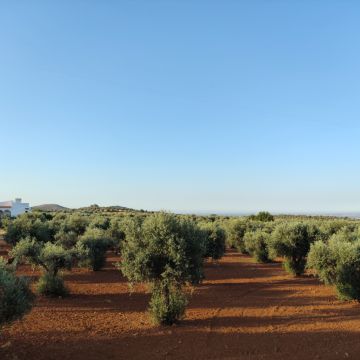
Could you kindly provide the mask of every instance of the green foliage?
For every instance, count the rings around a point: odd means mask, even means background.
[[[5,260],[0,256],[0,326],[4,324],[20,318],[30,310],[33,302],[33,295],[29,288],[28,282],[25,278],[16,276],[14,270],[7,265]]]
[[[108,217],[103,216],[99,215],[96,215],[92,220],[89,225],[90,228],[95,228],[103,230],[107,230],[110,226],[110,218]]]
[[[251,255],[255,257],[256,261],[264,263],[271,261],[269,255],[268,244],[270,237],[270,233],[260,229],[253,232],[247,232],[244,237],[245,248]]]
[[[360,240],[353,241],[349,241],[346,235],[342,234],[337,234],[332,237],[326,245],[323,241],[318,241],[312,244],[308,257],[308,268],[313,269],[321,280],[327,284],[334,285],[337,290],[339,298],[344,300],[353,299],[360,301]]]
[[[89,224],[89,218],[86,216],[81,215],[77,213],[70,214],[72,215],[67,216],[63,225],[64,226],[64,230],[65,232],[69,232],[71,231],[75,233],[79,236],[84,234]]]
[[[213,222],[209,222],[211,223],[206,223],[201,225],[201,229],[202,229],[205,235],[205,257],[209,257],[215,260],[220,259],[224,255],[225,251],[225,242],[226,236],[225,231]]]
[[[128,279],[133,282],[141,281],[152,282],[164,278],[173,280],[174,282],[183,284],[187,282],[196,283],[202,279],[203,271],[204,238],[202,232],[194,223],[167,213],[160,213],[152,215],[145,219],[142,226],[138,219],[134,220],[130,220],[126,230],[126,239],[122,251],[122,259],[121,270]]]
[[[97,271],[101,270],[104,266],[106,261],[106,253],[111,243],[110,239],[106,237],[104,230],[100,230],[99,228],[93,228],[87,230],[84,235],[80,238],[79,243],[82,248],[86,251],[87,256],[81,261],[81,265],[91,267],[93,271]]]
[[[109,227],[106,231],[107,236],[111,239],[113,245],[116,251],[119,252],[121,247],[122,242],[125,238],[125,231],[126,223],[128,218],[127,217],[120,219],[122,218],[114,217],[116,218],[111,218]]]
[[[8,226],[10,222],[10,216],[7,214],[0,213],[0,229],[6,229]]]
[[[68,291],[66,287],[65,286],[64,281],[61,275],[54,275],[50,273],[44,273],[40,278],[37,285],[37,289],[38,293],[46,296],[53,297],[63,297],[67,295],[68,295]]]
[[[53,232],[48,221],[40,214],[36,215],[28,213],[20,216],[13,220],[9,222],[6,230],[5,239],[6,242],[12,245],[14,245],[23,238],[28,237],[35,237],[39,240],[37,241],[46,242],[53,240]]]
[[[226,242],[229,247],[235,248],[242,253],[246,253],[246,251],[244,241],[244,237],[245,233],[247,230],[247,224],[245,220],[235,219],[230,219],[232,220],[228,222],[226,228],[225,226],[226,232]]]
[[[62,269],[71,269],[74,258],[79,256],[79,249],[66,249],[61,246],[49,242],[44,244],[33,238],[26,238],[19,241],[9,254],[16,259],[16,262],[22,261],[23,259],[34,266],[40,266],[44,271],[46,276],[41,277],[39,285],[41,285],[40,290],[45,289],[43,293],[47,295],[58,295],[59,291],[58,290],[61,286],[62,279],[58,273]],[[51,289],[55,289],[55,294],[50,293]],[[46,285],[46,281],[52,282]],[[61,294],[66,293],[61,290]]]
[[[150,303],[149,310],[151,315],[153,319],[156,324],[171,325],[179,321],[184,316],[185,310],[187,303],[187,299],[182,290],[175,287],[170,284],[165,286],[163,283],[158,283],[153,287]]]
[[[123,274],[132,282],[147,282],[152,284],[155,293],[151,307],[151,312],[159,314],[155,317],[159,319],[165,318],[167,324],[175,322],[174,314],[178,317],[182,313],[173,309],[179,308],[177,304],[180,298],[178,292],[182,291],[182,286],[187,283],[195,284],[201,281],[203,274],[204,236],[203,232],[190,220],[166,213],[159,213],[147,217],[143,222],[139,219],[135,218],[129,221],[126,227],[126,237],[122,247],[122,262],[120,266]],[[169,311],[168,316],[164,312]],[[156,306],[160,307],[157,311]]]
[[[60,229],[59,232],[56,233],[54,237],[55,244],[59,245],[65,248],[65,249],[69,249],[73,248],[76,244],[79,238],[79,236],[74,231],[70,231],[66,232],[64,229]]]
[[[251,220],[266,222],[270,221],[274,221],[274,216],[269,213],[270,212],[263,211],[261,212],[260,212],[256,215],[252,215],[248,218]]]
[[[298,276],[304,273],[306,262],[306,258],[310,248],[310,244],[316,239],[311,227],[305,223],[299,222],[288,223],[290,222],[285,222],[278,225],[273,232],[269,242],[270,253],[272,257],[279,256],[283,256],[285,259],[284,268],[290,273]]]

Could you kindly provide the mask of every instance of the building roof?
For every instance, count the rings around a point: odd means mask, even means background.
[[[12,208],[13,204],[12,205],[12,201],[6,201],[4,202],[0,202],[0,208]]]

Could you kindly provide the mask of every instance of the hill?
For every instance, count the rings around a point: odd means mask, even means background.
[[[41,204],[43,205],[33,206],[32,209],[34,210],[47,211],[66,211],[70,210],[70,209],[57,204]]]
[[[143,210],[137,210],[130,208],[122,206],[115,205],[113,206],[100,206],[96,204],[95,204],[85,207],[78,208],[77,210],[89,212],[93,213],[96,212],[146,212]]]

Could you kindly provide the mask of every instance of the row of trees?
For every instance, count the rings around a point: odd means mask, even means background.
[[[191,218],[162,213],[147,216],[115,217],[96,216],[91,218],[77,214],[59,214],[55,216],[40,213],[23,215],[9,222],[5,238],[13,247],[9,254],[12,267],[25,262],[41,269],[42,273],[37,284],[37,291],[44,296],[64,296],[68,294],[62,275],[62,270],[70,270],[75,266],[86,266],[95,271],[101,270],[106,260],[106,252],[110,249],[121,253],[121,262],[117,265],[131,283],[141,281],[149,284],[152,292],[150,311],[156,323],[171,324],[181,318],[185,310],[186,302],[184,287],[199,283],[203,277],[203,262],[205,258],[219,259],[225,252],[225,233],[217,224],[201,222],[198,226]]]
[[[19,310],[11,310],[14,319],[31,306],[31,297],[24,279],[17,278],[14,273],[14,267],[24,261],[42,269],[42,274],[37,285],[38,292],[48,296],[64,296],[68,292],[61,275],[62,269],[70,270],[74,266],[86,266],[97,272],[105,265],[107,251],[111,249],[121,254],[121,260],[117,266],[130,283],[145,282],[149,285],[151,292],[149,309],[156,323],[171,324],[177,321],[183,316],[187,302],[186,294],[188,286],[194,286],[203,280],[203,259],[210,258],[216,260],[222,257],[225,251],[225,244],[236,248],[243,253],[251,254],[258,262],[268,262],[278,257],[283,257],[285,269],[296,276],[302,275],[306,269],[311,270],[324,282],[335,286],[342,299],[360,299],[360,236],[359,225],[356,221],[342,220],[276,218],[269,213],[264,212],[248,218],[239,218],[180,216],[164,213],[122,217],[97,215],[93,216],[85,216],[78,214],[27,214],[10,221],[5,221],[7,231],[5,238],[13,247],[8,263],[2,260],[1,290],[9,285],[12,281],[20,292],[10,296],[19,297]],[[5,294],[12,293],[0,290],[0,301],[5,301]],[[6,319],[13,319],[8,314]]]
[[[315,274],[324,283],[335,286],[340,299],[353,299],[360,300],[360,227],[358,222],[351,220],[326,220],[322,219],[310,220],[296,220],[287,219],[276,220],[262,213],[261,216],[254,216],[244,220],[235,219],[227,223],[227,237],[228,245],[237,248],[240,252],[250,254],[259,262],[268,262],[278,257],[284,257],[284,268],[290,273],[297,276],[302,275],[307,269]]]

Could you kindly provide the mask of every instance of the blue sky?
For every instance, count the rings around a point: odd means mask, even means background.
[[[101,205],[117,204],[136,208],[184,211],[236,212],[266,210],[277,212],[360,211],[360,177],[359,154],[360,116],[360,46],[359,3],[354,1],[204,1],[197,0],[95,1],[9,1],[0,2],[0,134],[2,153],[1,160],[0,199],[4,200],[20,196],[33,204],[54,203],[75,207],[97,203]]]

